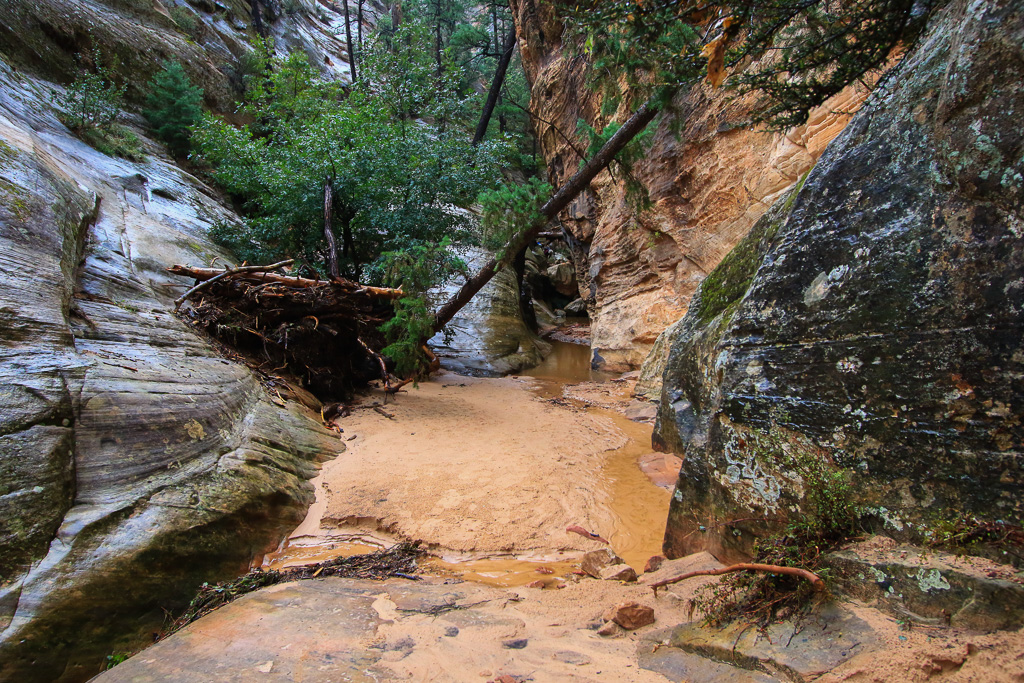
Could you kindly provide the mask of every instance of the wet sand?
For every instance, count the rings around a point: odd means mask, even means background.
[[[104,675],[103,681],[208,680],[212,681],[297,680],[580,681],[664,682],[668,680],[651,658],[663,646],[666,628],[692,620],[690,601],[700,587],[718,579],[703,576],[664,588],[656,598],[650,588],[652,582],[693,570],[722,566],[705,553],[671,561],[634,584],[583,578],[572,571],[581,552],[604,546],[564,530],[577,523],[610,539],[613,548],[639,571],[647,557],[659,551],[670,494],[642,474],[636,461],[649,451],[650,426],[627,421],[621,413],[632,404],[632,382],[592,376],[577,350],[570,349],[534,371],[534,377],[478,379],[443,373],[384,407],[393,419],[367,408],[338,421],[350,450],[326,465],[316,480],[317,501],[283,550],[268,557],[269,567],[308,563],[373,550],[401,539],[422,540],[436,557],[422,562],[420,581],[391,580],[381,583],[334,579],[282,584],[242,597]],[[869,626],[876,644],[818,679],[832,681],[925,681],[941,674],[942,680],[970,682],[1024,680],[1024,661],[1019,657],[1024,631],[978,635],[955,629],[905,629],[895,618],[848,600],[841,604]],[[656,623],[605,638],[595,631],[607,609],[628,600],[654,607]],[[702,673],[684,680],[777,680],[665,648],[667,661]]]
[[[482,379],[443,373],[401,394],[383,408],[393,419],[367,408],[338,420],[349,450],[325,466],[316,481],[317,501],[282,551],[269,557],[267,565],[275,567],[321,560],[336,554],[349,554],[401,539],[422,541],[438,559],[434,569],[497,585],[517,585],[538,579],[534,571],[541,564],[564,576],[581,553],[604,546],[564,530],[575,523],[610,540],[614,549],[639,571],[650,556],[659,553],[670,493],[655,486],[638,468],[637,458],[649,452],[650,426],[631,422],[614,411],[561,399],[562,377]],[[612,387],[627,401],[630,386],[619,384]],[[383,394],[373,394],[365,403],[383,402]],[[577,369],[574,378],[590,377]]]

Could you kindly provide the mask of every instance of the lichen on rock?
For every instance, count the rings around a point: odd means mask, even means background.
[[[707,548],[724,560],[748,556],[755,538],[783,526],[801,511],[802,493],[797,480],[772,475],[781,487],[778,501],[766,475],[761,497],[744,494],[744,472],[771,472],[763,453],[738,460],[734,449],[741,438],[749,451],[759,439],[796,434],[820,449],[848,474],[856,502],[866,510],[865,522],[909,540],[920,536],[933,516],[950,508],[985,518],[1020,522],[1024,515],[1020,495],[1023,428],[1018,418],[1024,399],[1019,381],[1024,310],[1014,288],[1024,275],[1024,250],[1020,236],[1022,198],[1011,178],[1024,171],[1023,142],[1013,118],[1024,109],[1024,90],[995,83],[1019,83],[1023,77],[1024,15],[1015,3],[990,0],[980,3],[951,2],[937,14],[917,49],[889,76],[820,159],[798,191],[775,206],[700,287],[672,342],[664,378],[655,442],[685,456],[666,532],[665,549],[670,558]]]

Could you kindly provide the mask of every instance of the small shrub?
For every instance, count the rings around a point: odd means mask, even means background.
[[[760,539],[755,543],[755,563],[804,568],[815,573],[828,585],[833,579],[822,561],[824,555],[857,533],[861,511],[854,503],[847,472],[835,464],[827,450],[804,442],[795,436],[789,437],[774,432],[764,435],[750,435],[763,457],[784,469],[798,473],[803,483],[804,495],[800,513],[784,531]],[[823,598],[805,579],[785,575],[741,572],[729,575],[717,584],[710,584],[697,590],[691,605],[710,624],[720,624],[741,619],[765,628],[772,622],[802,614],[815,601]]]
[[[171,18],[180,29],[194,40],[198,40],[202,35],[201,27],[197,21],[196,15],[190,10],[181,6],[172,6],[169,11]]]
[[[58,118],[75,133],[81,135],[84,131],[108,129],[113,125],[122,108],[126,85],[116,85],[113,76],[113,70],[104,64],[102,55],[98,48],[93,48],[93,69],[79,75],[63,94],[53,91],[51,100],[58,109]]]
[[[125,653],[115,653],[106,656],[105,670],[110,670],[130,658],[131,654]]]
[[[165,143],[172,154],[176,156],[186,156],[190,148],[191,132],[190,127],[201,121],[202,113],[201,103],[203,96],[203,89],[192,84],[180,63],[167,61],[149,83],[149,92],[147,96],[147,106],[143,113],[152,126],[157,137]]]
[[[113,124],[105,129],[92,129],[84,131],[79,137],[95,149],[106,155],[120,157],[133,161],[142,161],[145,157],[141,145],[140,139],[131,131],[123,126],[117,124]]]

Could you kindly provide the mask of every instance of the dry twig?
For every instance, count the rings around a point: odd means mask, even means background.
[[[741,571],[748,571],[788,575],[806,579],[810,582],[816,591],[821,591],[825,589],[825,582],[815,574],[805,569],[778,565],[750,563],[740,563],[718,569],[689,572],[679,576],[652,583],[651,587],[657,594],[657,589],[672,584],[691,578],[699,576],[716,576]]]

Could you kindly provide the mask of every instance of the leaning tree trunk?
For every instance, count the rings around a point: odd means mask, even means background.
[[[473,146],[478,145],[484,138],[492,115],[512,57],[516,43],[516,30],[514,24],[506,37],[502,47],[502,51],[498,65],[472,142]]]
[[[540,209],[542,220],[512,238],[504,247],[505,254],[511,258],[538,236],[548,221],[553,219],[581,192],[587,187],[594,177],[608,166],[617,154],[653,120],[659,111],[659,106],[650,100],[641,106],[587,163],[571,178],[556,191]],[[435,314],[434,331],[439,331],[492,278],[500,265],[498,261],[492,258],[453,295]]]

